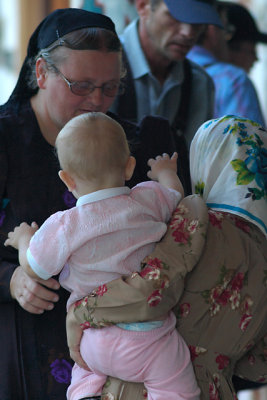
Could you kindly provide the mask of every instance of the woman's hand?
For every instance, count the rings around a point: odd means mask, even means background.
[[[67,314],[66,323],[67,341],[70,353],[70,356],[76,364],[80,367],[84,369],[89,370],[88,366],[86,364],[81,356],[80,351],[80,342],[82,337],[83,331],[76,319],[74,313],[75,304],[72,304],[69,309]]]
[[[33,279],[26,274],[21,266],[20,266],[15,269],[10,282],[10,292],[12,297],[17,300],[21,307],[27,311],[34,314],[40,314],[47,310],[50,310],[54,308],[54,302],[57,302],[59,300],[59,296],[50,289],[59,289],[60,285],[55,279],[51,278],[47,280],[43,280],[39,278],[38,280]]]

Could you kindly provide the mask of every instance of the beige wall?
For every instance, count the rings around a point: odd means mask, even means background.
[[[32,33],[44,17],[52,11],[58,8],[65,8],[69,7],[70,1],[68,0],[19,0],[20,29],[19,42],[18,46],[19,50],[19,60],[18,65],[21,65],[24,59],[26,54],[27,46],[29,39]]]

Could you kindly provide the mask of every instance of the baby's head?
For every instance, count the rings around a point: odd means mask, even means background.
[[[130,156],[130,152],[126,136],[124,131],[120,124],[105,114],[98,112],[93,112],[80,115],[69,121],[59,133],[56,142],[56,147],[61,168],[71,176],[83,181],[89,181],[100,188],[124,185],[124,181],[130,179],[126,171]]]

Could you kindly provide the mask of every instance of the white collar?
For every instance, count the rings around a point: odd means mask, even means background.
[[[77,200],[76,206],[80,206],[86,204],[113,197],[121,195],[128,195],[131,191],[129,187],[123,186],[125,187],[117,187],[99,190],[82,196]]]

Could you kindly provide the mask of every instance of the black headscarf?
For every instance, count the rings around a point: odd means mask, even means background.
[[[46,17],[37,27],[30,38],[28,45],[26,57],[21,68],[17,83],[11,95],[8,100],[0,109],[2,111],[11,105],[18,108],[22,101],[25,101],[37,93],[38,89],[34,89],[27,86],[27,80],[31,72],[29,62],[29,60],[37,55],[41,49],[47,48],[53,43],[68,33],[85,28],[101,28],[109,30],[116,34],[115,26],[111,19],[104,15],[76,8],[67,8],[63,9],[57,9]]]

